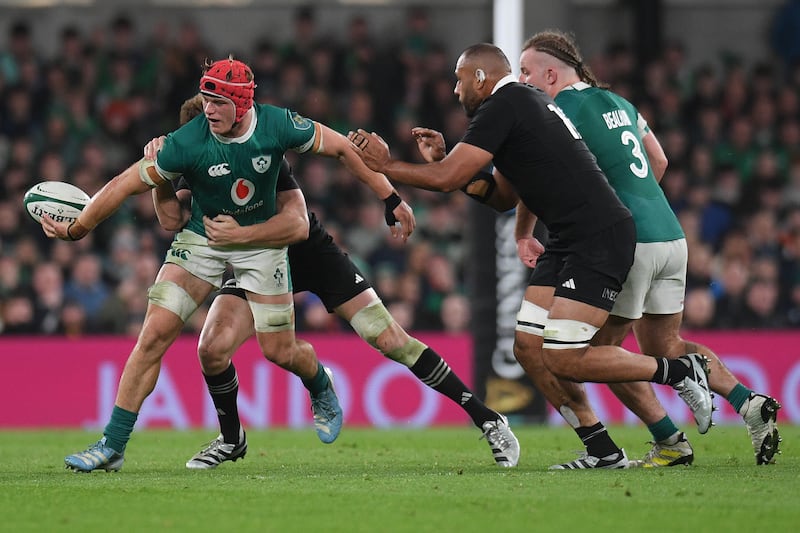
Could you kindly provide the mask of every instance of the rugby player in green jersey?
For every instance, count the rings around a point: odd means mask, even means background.
[[[204,113],[169,135],[155,161],[142,159],[108,182],[95,196],[77,220],[68,225],[45,218],[42,223],[46,236],[68,240],[80,239],[111,214],[131,195],[140,194],[183,175],[192,189],[192,215],[185,229],[176,235],[155,283],[148,291],[149,303],[138,340],[126,363],[111,416],[101,439],[85,450],[65,457],[65,466],[77,471],[118,470],[123,466],[125,449],[143,401],[154,390],[163,356],[195,309],[221,284],[228,264],[247,296],[258,343],[266,358],[299,376],[310,393],[317,435],[324,442],[334,442],[341,428],[342,414],[329,371],[319,363],[311,345],[295,338],[293,301],[286,246],[222,246],[208,240],[207,227],[231,219],[242,227],[261,223],[276,215],[276,183],[283,154],[290,149],[335,157],[384,199],[395,193],[385,176],[369,170],[350,149],[346,138],[329,128],[286,109],[253,103],[255,82],[250,67],[230,57],[207,65],[198,86],[204,99]],[[405,238],[414,230],[414,216],[407,204],[400,202],[393,211],[400,224],[392,226],[393,235]],[[303,233],[308,236],[308,222],[306,218]]]
[[[642,117],[631,103],[598,82],[583,63],[579,49],[571,36],[555,29],[535,34],[523,44],[520,60],[520,81],[537,87],[552,97],[579,132],[619,197],[632,213],[636,224],[637,240],[634,262],[606,323],[594,337],[593,345],[620,344],[632,329],[642,352],[675,358],[694,351],[705,355],[710,363],[709,383],[711,390],[725,397],[737,412],[741,414],[751,438],[757,464],[772,463],[780,441],[776,424],[778,402],[771,397],[754,392],[742,384],[708,347],[683,339],[680,334],[687,269],[687,246],[684,234],[659,185],[667,165],[667,159],[656,137]],[[653,436],[654,446],[638,464],[647,467],[667,466],[692,463],[693,451],[684,434],[678,430],[656,397],[649,382],[609,384],[612,390],[647,425]]]

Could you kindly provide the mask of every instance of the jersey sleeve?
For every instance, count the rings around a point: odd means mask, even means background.
[[[160,151],[158,152],[155,163],[155,167],[159,175],[167,180],[172,181],[182,176],[189,168],[186,159],[190,151],[182,148],[180,139],[176,137],[176,132],[171,132],[167,137]]]
[[[486,100],[481,104],[473,117],[463,138],[462,142],[478,147],[495,155],[512,130],[516,116],[507,100],[493,96]]]
[[[284,133],[284,141],[287,148],[302,153],[308,151],[314,145],[316,128],[314,126],[314,121],[308,119],[293,111],[287,109],[285,114]]]
[[[294,177],[292,169],[287,160],[283,157],[281,164],[276,185],[276,192],[280,192],[292,190],[300,188]]]

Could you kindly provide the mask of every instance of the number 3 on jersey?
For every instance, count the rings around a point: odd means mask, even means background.
[[[635,163],[631,163],[629,167],[632,173],[639,178],[646,178],[649,173],[647,159],[641,148],[639,141],[631,131],[626,130],[621,133],[621,141],[623,145],[632,145],[631,152],[634,157],[642,164],[638,167]]]

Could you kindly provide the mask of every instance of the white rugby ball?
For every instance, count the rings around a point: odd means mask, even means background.
[[[44,181],[33,186],[24,195],[23,201],[27,213],[36,222],[41,223],[42,217],[45,213],[56,222],[71,222],[75,220],[83,209],[88,204],[90,197],[79,188],[69,183],[57,181]]]

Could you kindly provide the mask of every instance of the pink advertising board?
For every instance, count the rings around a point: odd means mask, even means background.
[[[122,337],[88,337],[78,340],[48,337],[0,337],[0,357],[3,361],[5,387],[0,388],[0,427],[103,427],[112,408],[119,376],[135,339]],[[459,406],[420,384],[406,368],[382,357],[354,335],[304,335],[317,349],[321,360],[334,369],[337,388],[348,425],[385,427],[394,426],[420,427],[469,423]],[[714,348],[730,369],[749,387],[774,395],[783,405],[780,421],[800,424],[800,331],[775,332],[696,332],[686,337]],[[240,413],[247,427],[304,427],[311,424],[307,394],[300,381],[263,359],[254,341],[249,341],[235,356],[240,382]],[[214,427],[217,420],[195,357],[196,337],[184,336],[173,345],[165,357],[158,385],[143,407],[136,427]],[[421,335],[421,339],[437,349],[468,384],[472,381],[472,343],[469,336]],[[585,384],[593,406],[603,422],[632,424],[638,422],[602,384]],[[655,391],[675,422],[692,424],[692,416],[680,398],[669,387],[655,386]],[[738,416],[724,399],[717,396],[716,424],[739,422]],[[551,410],[549,420],[555,424],[563,423],[561,417]],[[625,346],[635,350],[635,343],[629,339]]]
[[[46,337],[10,337],[0,337],[0,357],[3,361],[5,384],[0,391],[0,428],[59,427],[103,428],[114,402],[118,380],[135,338],[111,337],[73,339]],[[468,423],[468,418],[456,404],[421,384],[406,367],[384,358],[355,335],[301,335],[315,346],[321,361],[333,368],[337,391],[345,413],[345,423],[354,426],[396,426],[419,427]],[[239,350],[234,359],[240,380],[240,415],[248,428],[311,426],[308,395],[300,380],[264,359],[253,339]],[[196,356],[196,336],[185,336],[178,339],[165,356],[156,390],[145,400],[136,427],[216,427],[216,415],[207,393]],[[445,357],[452,369],[469,381],[472,370],[471,340],[468,336],[420,335],[420,340],[429,344]]]

